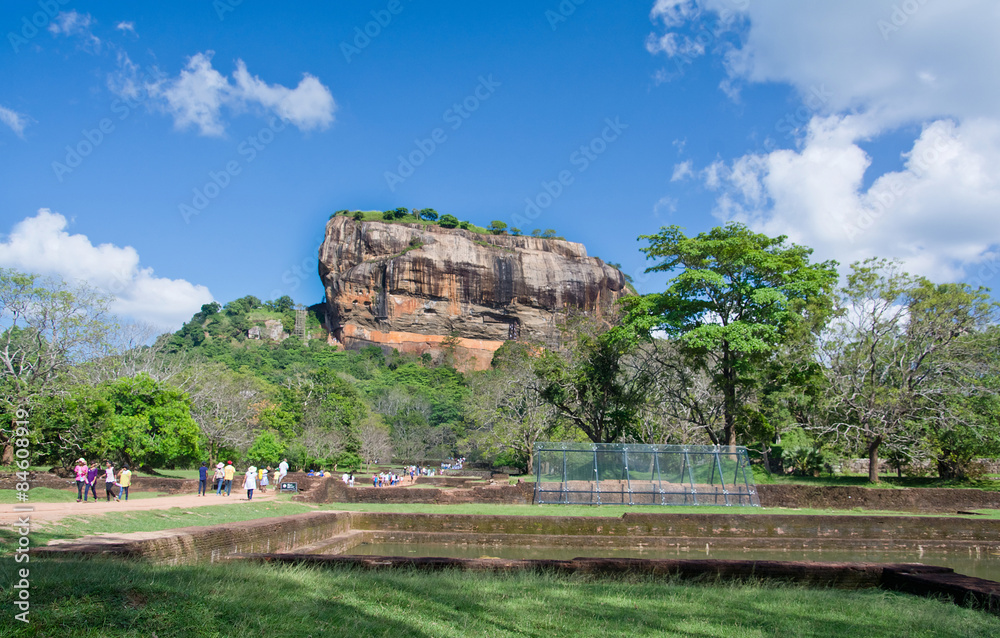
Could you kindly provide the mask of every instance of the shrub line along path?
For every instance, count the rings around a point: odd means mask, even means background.
[[[204,497],[190,494],[186,495],[166,496],[107,502],[101,498],[96,501],[61,503],[35,503],[29,502],[17,505],[0,505],[0,525],[6,526],[17,522],[20,517],[29,516],[32,522],[54,522],[66,517],[119,512],[144,511],[176,508],[188,508],[212,505],[247,503],[244,490],[239,493],[234,489],[230,497],[218,496],[214,493]],[[275,492],[261,494],[255,490],[253,502],[274,500]],[[34,511],[15,511],[15,508],[31,507]]]

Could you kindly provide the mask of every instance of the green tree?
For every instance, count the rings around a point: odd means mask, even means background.
[[[491,234],[498,235],[503,234],[507,228],[507,224],[505,222],[497,220],[492,220],[487,228],[487,229]]]
[[[280,313],[289,313],[293,311],[295,307],[295,302],[290,296],[284,295],[273,301],[270,301],[265,304],[270,310]]]
[[[256,438],[246,453],[247,460],[262,467],[269,465],[276,466],[285,455],[286,447],[273,432],[264,431],[260,433]]]
[[[646,400],[646,395],[655,378],[650,360],[635,338],[625,338],[622,334],[632,334],[626,329],[610,330],[593,319],[579,318],[570,321],[564,329],[567,339],[559,350],[544,350],[534,369],[539,378],[541,397],[555,408],[560,415],[574,424],[594,443],[614,442],[625,436],[639,437],[639,415]]]
[[[100,447],[104,456],[119,459],[132,467],[140,467],[146,471],[159,467],[172,467],[177,464],[191,462],[198,458],[200,430],[190,414],[190,405],[185,395],[179,390],[167,384],[157,382],[144,373],[134,378],[123,378],[106,385],[106,396],[114,411],[99,438]]]
[[[107,336],[113,321],[108,309],[110,298],[84,285],[69,285],[57,279],[45,279],[37,275],[0,268],[0,324],[6,328],[0,335],[0,410],[5,415],[0,426],[0,448],[6,452],[12,424],[18,409],[31,409],[40,399],[51,394],[66,378],[73,365],[108,354]]]
[[[459,220],[455,217],[449,214],[444,214],[438,221],[439,225],[445,228],[456,228],[459,224]]]
[[[722,437],[711,436],[716,444],[735,445],[737,441],[737,420],[742,405],[747,401],[746,390],[754,384],[760,367],[775,354],[793,326],[800,322],[807,307],[822,306],[821,300],[830,294],[837,277],[835,262],[809,263],[811,249],[796,245],[786,245],[784,236],[773,238],[753,232],[742,224],[732,223],[689,238],[677,226],[665,227],[656,235],[640,236],[650,244],[641,251],[658,262],[646,271],[675,273],[664,292],[624,299],[629,325],[645,335],[660,330],[678,340],[684,354],[708,370],[723,399],[724,423]]]
[[[907,455],[906,448],[915,448],[922,444],[921,426],[930,427],[939,443],[948,443],[946,433],[960,434],[963,413],[947,409],[956,396],[970,397],[987,389],[977,361],[974,336],[995,321],[995,307],[985,289],[973,289],[963,284],[936,285],[926,279],[904,273],[898,263],[881,259],[871,259],[855,264],[839,297],[838,320],[832,323],[824,341],[831,419],[827,431],[866,451],[869,459],[869,482],[878,483],[879,450],[889,445],[896,456]]]
[[[508,341],[494,355],[491,370],[475,373],[470,380],[471,391],[466,404],[467,417],[476,429],[477,439],[489,454],[506,459],[508,463],[515,464],[528,471],[534,466],[533,451],[535,442],[555,429],[560,421],[556,408],[542,397],[541,380],[534,372],[537,348],[524,342]]]
[[[416,216],[420,219],[428,221],[436,221],[438,218],[438,214],[436,210],[432,208],[424,208],[417,211]]]

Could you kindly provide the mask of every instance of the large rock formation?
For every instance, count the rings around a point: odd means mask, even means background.
[[[623,273],[588,255],[583,245],[562,240],[503,235],[483,235],[464,230],[412,224],[361,222],[339,215],[329,221],[319,255],[319,272],[325,285],[330,332],[348,348],[369,343],[391,346],[405,352],[441,354],[449,335],[457,334],[460,339],[447,345],[459,349],[458,363],[465,368],[487,368],[493,352],[507,339],[528,337],[551,343],[558,336],[558,322],[569,309],[600,315],[627,290]]]

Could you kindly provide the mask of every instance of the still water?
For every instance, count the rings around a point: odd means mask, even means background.
[[[975,550],[958,550],[946,553],[833,550],[815,551],[791,550],[696,549],[692,547],[689,551],[674,549],[577,548],[510,545],[505,546],[485,545],[462,545],[427,543],[367,543],[356,546],[344,553],[351,555],[380,556],[476,558],[531,559],[545,559],[566,560],[579,557],[610,558],[641,558],[774,560],[830,562],[918,563],[949,567],[961,574],[1000,582],[1000,554],[993,554],[983,551],[977,556]]]

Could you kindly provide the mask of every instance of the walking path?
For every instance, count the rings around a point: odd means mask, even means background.
[[[213,493],[203,497],[191,494],[145,498],[134,498],[127,501],[115,501],[107,502],[103,499],[88,502],[52,503],[27,503],[16,505],[0,505],[0,525],[6,526],[17,522],[20,517],[29,516],[32,523],[56,521],[69,516],[82,516],[115,512],[144,511],[175,508],[173,507],[187,508],[211,505],[231,505],[248,502],[245,495],[245,490],[238,491],[234,489],[229,497],[219,496]],[[274,500],[275,492],[271,491],[263,495],[257,489],[254,494],[253,502]],[[22,511],[28,507],[34,511]],[[16,512],[15,508],[23,510]]]

